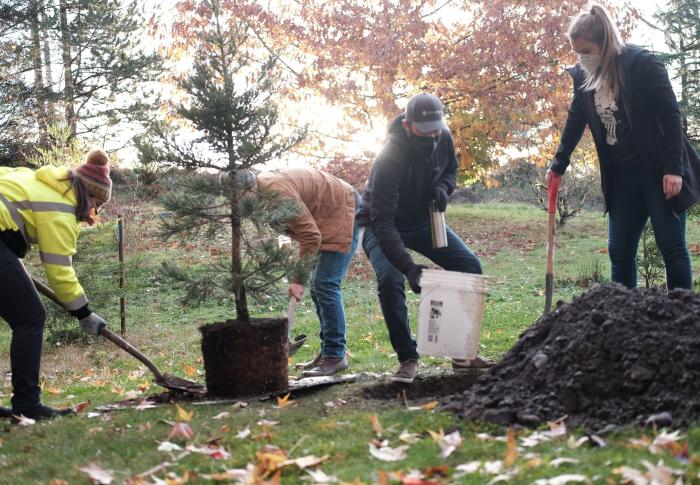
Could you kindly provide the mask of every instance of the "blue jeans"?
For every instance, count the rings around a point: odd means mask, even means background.
[[[656,243],[664,259],[668,289],[679,288],[691,289],[692,285],[692,271],[685,238],[686,228],[686,212],[676,215],[673,211],[671,205],[665,198],[661,181],[641,170],[626,166],[622,162],[613,173],[609,206],[608,247],[611,264],[611,279],[630,288],[637,287],[637,254],[639,242],[647,220],[651,219]]]
[[[341,358],[345,356],[346,334],[346,322],[343,301],[340,289],[341,282],[347,272],[350,263],[357,247],[360,229],[355,222],[351,250],[347,253],[327,251],[320,251],[313,271],[311,276],[310,291],[320,323],[321,355],[328,357]]]
[[[383,253],[371,228],[366,227],[362,243],[364,250],[371,262],[376,274],[380,304],[392,346],[400,362],[408,360],[418,359],[416,343],[411,334],[406,303],[404,284],[404,275],[394,266],[389,261]],[[432,245],[431,229],[428,225],[416,231],[399,232],[401,239],[406,247],[425,256],[445,270],[477,274],[482,274],[480,261],[454,232],[448,226],[447,231],[448,246],[444,248],[434,249]]]

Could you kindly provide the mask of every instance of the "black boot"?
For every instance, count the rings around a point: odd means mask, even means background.
[[[27,409],[13,409],[13,415],[18,416],[20,415],[37,421],[42,420],[54,419],[52,418],[76,414],[71,408],[61,409],[52,408],[41,404],[35,406]]]
[[[3,407],[0,407],[0,419],[8,418],[12,417],[13,414],[11,409]]]

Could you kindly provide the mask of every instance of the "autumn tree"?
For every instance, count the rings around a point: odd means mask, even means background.
[[[308,0],[304,2],[274,2],[255,8],[246,0],[230,0],[224,5],[249,24],[269,49],[282,59],[300,88],[317,93],[344,109],[356,121],[355,130],[364,130],[399,113],[405,100],[420,90],[429,90],[445,101],[462,168],[471,175],[481,175],[510,149],[521,148],[527,143],[543,146],[561,127],[571,95],[571,81],[562,69],[573,63],[574,57],[565,35],[569,20],[578,12],[581,5],[550,0],[533,2],[453,0],[449,1],[417,0]],[[620,19],[624,31],[629,28],[633,15],[625,14]]]

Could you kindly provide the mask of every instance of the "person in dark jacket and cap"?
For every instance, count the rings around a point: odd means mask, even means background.
[[[414,263],[406,248],[422,254],[446,270],[477,274],[482,274],[480,261],[451,229],[447,228],[447,247],[433,249],[429,215],[431,203],[441,212],[445,211],[449,194],[456,188],[457,159],[451,135],[443,119],[443,105],[437,97],[427,93],[422,93],[410,98],[404,113],[390,122],[388,140],[374,161],[364,193],[357,223],[365,228],[362,245],[376,273],[380,303],[392,345],[401,364],[392,377],[392,381],[410,383],[415,378],[418,359],[417,347],[410,330],[404,290],[404,275],[414,293],[420,293],[420,275],[424,266]],[[455,367],[483,366],[489,363],[478,357],[473,362],[453,361]]]
[[[686,228],[686,210],[700,198],[700,160],[683,133],[681,114],[665,67],[651,52],[635,46],[623,44],[619,34],[607,11],[601,5],[591,4],[573,20],[567,33],[573,49],[579,56],[579,64],[570,70],[574,83],[574,95],[556,156],[546,175],[547,184],[554,177],[563,175],[586,126],[591,130],[599,159],[603,194],[609,218],[608,243],[613,281],[634,289],[638,283],[636,257],[639,241],[647,220],[651,219],[656,241],[665,262],[668,288],[692,288],[692,274],[685,236]]]

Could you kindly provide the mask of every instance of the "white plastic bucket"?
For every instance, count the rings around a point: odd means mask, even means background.
[[[432,356],[471,360],[477,356],[479,346],[484,300],[487,290],[484,276],[450,271],[423,269],[420,280],[421,292],[417,348],[419,353]]]

